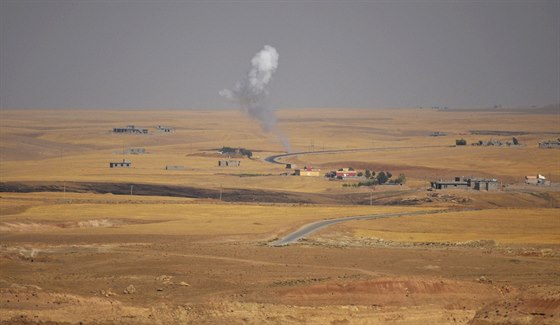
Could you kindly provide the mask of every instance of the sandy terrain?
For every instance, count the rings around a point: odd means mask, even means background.
[[[280,141],[237,111],[0,111],[0,324],[62,323],[82,324],[175,324],[560,324],[560,186],[560,150],[537,148],[538,140],[559,138],[560,115],[523,112],[474,111],[309,109],[279,111],[279,126],[289,137],[294,151],[311,151],[368,148],[372,151],[301,155],[280,160],[289,163],[320,167],[323,172],[346,166],[407,174],[407,184],[352,188],[356,180],[330,181],[322,177],[295,177],[283,165],[267,163],[263,158],[284,152]],[[290,246],[272,248],[267,244],[313,221],[351,216],[421,211],[429,214],[346,222],[327,227]],[[454,190],[426,191],[430,180],[460,176],[498,177],[501,187],[495,191]],[[240,167],[218,167],[221,146],[242,147],[253,150],[253,159],[242,158]],[[454,147],[455,139],[480,140],[510,140],[513,134],[521,143],[519,147]],[[150,128],[149,135],[116,135],[110,129],[130,124]],[[524,175],[543,174],[554,183],[549,188],[523,185]],[[125,159],[132,161],[132,168],[108,168],[108,163]],[[123,148],[145,147],[147,154],[122,154]],[[157,133],[154,126],[160,124],[176,128],[172,134]],[[185,170],[164,170],[165,165],[184,165]],[[447,132],[447,136],[431,137],[433,131]]]

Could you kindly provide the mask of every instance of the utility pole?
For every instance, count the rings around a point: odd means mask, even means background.
[[[130,192],[130,196],[134,195],[133,194],[133,186],[131,183]]]
[[[372,206],[373,194],[373,188],[370,188],[370,206]]]
[[[65,179],[63,176],[63,202],[66,202],[66,186]],[[63,161],[63,148],[60,148],[60,166],[64,166]]]
[[[219,200],[222,201],[222,185],[220,185]]]

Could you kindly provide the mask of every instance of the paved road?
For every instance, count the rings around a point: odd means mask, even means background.
[[[319,221],[308,224],[278,240],[267,244],[270,246],[285,246],[294,243],[303,238],[304,238],[317,231],[328,226],[339,223],[354,220],[359,220],[376,219],[396,217],[407,216],[422,215],[426,214],[443,213],[458,210],[437,210],[433,211],[426,211],[410,212],[392,213],[357,216],[353,216]]]
[[[334,153],[353,152],[376,151],[394,150],[403,149],[428,148],[434,148],[453,147],[451,146],[410,146],[406,147],[395,147],[373,148],[349,149],[336,149],[332,150],[312,151],[298,152],[282,154],[270,156],[263,159],[267,162],[277,164],[284,164],[281,162],[277,161],[277,159],[294,156],[305,155],[310,155],[327,154]]]

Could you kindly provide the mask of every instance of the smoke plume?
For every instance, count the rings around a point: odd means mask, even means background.
[[[273,132],[279,139],[287,151],[291,151],[287,137],[276,127],[276,117],[273,109],[268,100],[268,85],[271,81],[272,75],[277,69],[279,55],[275,48],[271,46],[265,45],[263,49],[256,54],[251,61],[251,66],[246,76],[237,82],[232,90],[225,89],[219,92],[220,95],[225,97],[230,100],[239,104],[245,112],[258,121],[263,130],[267,132]]]

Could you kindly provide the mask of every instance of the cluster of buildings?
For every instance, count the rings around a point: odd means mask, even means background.
[[[128,168],[132,167],[132,165],[131,161],[124,159],[122,161],[114,162],[110,162],[109,165],[110,168]],[[186,170],[185,166],[179,165],[166,165],[164,169],[167,170]]]
[[[110,162],[109,165],[110,168],[125,167],[131,167],[131,162],[127,160],[123,159],[122,162]]]
[[[519,142],[517,138],[514,137],[510,140],[505,141],[493,139],[487,140],[480,140],[472,143],[471,145],[476,146],[524,146]],[[555,140],[545,140],[538,143],[539,148],[560,148],[560,138]],[[466,140],[463,139],[455,141],[457,145],[467,145]],[[435,136],[436,132],[435,132],[430,135]]]
[[[483,190],[487,191],[491,190],[495,190],[499,188],[499,185],[497,179],[471,178],[473,177],[455,177],[453,181],[448,181],[440,180],[431,182],[431,188],[440,190],[443,189],[466,189]]]
[[[350,178],[354,178],[359,176],[357,171],[351,167],[344,167],[346,168],[341,168],[335,171],[328,172],[326,176],[332,178],[343,179]],[[287,163],[286,168],[290,169],[294,168],[295,170],[294,173],[295,176],[307,176],[316,177],[321,176],[321,169],[315,168],[311,166],[306,166],[302,169],[298,169],[293,167],[296,165],[288,164]]]
[[[473,146],[519,146],[520,144],[517,138],[513,137],[511,141],[506,141],[496,140],[492,139],[487,141],[481,140],[477,142],[472,143]]]
[[[139,128],[132,124],[125,127],[117,127],[113,128],[112,132],[119,134],[148,134],[149,130],[146,128]],[[109,168],[127,168],[132,166],[131,161],[123,159],[122,161],[114,162],[109,162]],[[145,154],[146,152],[145,148],[133,148],[123,149],[122,154],[132,154],[134,155]],[[174,130],[170,127],[163,126],[161,125],[157,125],[156,128],[159,132],[169,133]],[[180,166],[168,166],[164,169],[171,169],[178,170],[180,169],[176,168]],[[169,168],[168,167],[173,167]]]
[[[497,190],[500,186],[497,179],[493,178],[456,177],[452,180],[439,180],[430,182],[431,188],[439,190],[446,189],[469,189],[481,191],[486,191]],[[332,179],[339,179],[358,178],[363,176],[363,173],[357,171],[351,167],[344,167],[329,172],[325,176]],[[321,169],[310,166],[305,166],[302,168],[296,168],[296,165],[288,163],[285,168],[294,170],[293,175],[305,177],[318,177],[322,176]],[[138,128],[133,125],[128,125],[123,128],[113,128],[113,133],[130,134],[148,134],[148,129],[144,128]],[[535,176],[525,176],[525,184],[548,186],[552,183],[544,176],[539,174]],[[503,142],[498,140],[480,141],[472,145],[491,146],[514,146],[519,144],[516,138],[512,138],[512,141]],[[228,159],[218,160],[218,167],[240,167],[241,160]],[[559,139],[543,141],[539,142],[539,148],[560,148],[560,137]],[[132,162],[123,158],[122,161],[109,162],[109,168],[128,168],[132,167]],[[251,152],[242,148],[233,148],[226,150],[231,148],[223,147],[226,148],[219,153],[244,156],[246,152]],[[137,147],[123,150],[122,154],[132,154],[137,155],[146,153],[145,148]],[[173,128],[157,124],[156,129],[161,132],[168,133],[173,132]],[[166,170],[186,170],[185,166],[179,165],[168,165],[163,168]],[[447,134],[437,131],[430,134],[432,136],[444,136]]]
[[[539,142],[539,148],[548,148],[546,149],[553,148],[560,148],[560,139],[556,139],[558,140],[548,140]]]
[[[349,168],[341,168],[336,171],[335,172],[335,177],[339,179],[350,178],[357,177],[357,172],[351,167],[347,167]]]
[[[148,134],[148,129],[146,128],[138,128],[133,125],[127,125],[126,127],[118,128],[113,128],[113,132],[115,133],[126,134]]]
[[[128,125],[125,127],[121,127],[113,128],[113,133],[124,134],[147,134],[149,133],[147,128],[138,128],[134,125]],[[173,128],[161,125],[157,125],[156,128],[159,132],[167,133],[171,133],[173,130]]]

